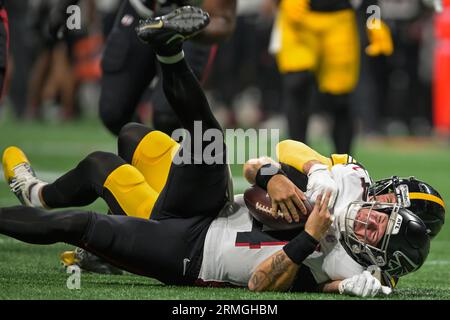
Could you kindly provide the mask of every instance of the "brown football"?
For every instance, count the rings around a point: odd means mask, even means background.
[[[279,218],[274,218],[270,213],[272,207],[272,203],[270,197],[267,192],[263,189],[257,186],[253,186],[244,191],[244,200],[249,211],[254,218],[263,224],[275,230],[289,230],[303,228],[308,217],[300,213],[300,221],[296,222],[288,223],[285,219]],[[313,208],[311,204],[307,201],[304,201],[305,206],[309,215]]]

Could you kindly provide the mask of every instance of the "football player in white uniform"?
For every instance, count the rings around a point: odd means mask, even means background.
[[[341,233],[349,232],[349,224],[354,234],[368,245],[375,248],[386,236],[386,232],[391,234],[395,218],[383,212],[378,213],[375,208],[382,207],[382,211],[398,211],[398,206],[367,204],[363,203],[367,196],[367,191],[371,181],[366,171],[359,165],[352,163],[334,165],[331,170],[314,160],[305,164],[305,173],[309,175],[309,183],[306,196],[315,203],[315,207],[305,226],[305,231],[320,244],[311,239],[314,251],[299,262],[306,271],[302,270],[303,278],[299,277],[299,266],[291,260],[285,249],[289,251],[288,238],[283,238],[283,232],[264,230],[250,215],[241,196],[236,196],[235,201],[241,208],[231,214],[225,212],[212,223],[206,236],[202,267],[199,276],[202,281],[225,282],[241,286],[248,285],[251,290],[286,290],[295,287],[332,292],[348,293],[363,296],[374,295],[380,292],[389,293],[390,289],[386,287],[382,290],[381,282],[364,269],[368,266],[359,264],[351,257],[340,243]],[[290,199],[301,193],[297,186],[280,170],[270,177],[267,187],[268,193],[285,200],[278,202],[280,208],[291,208],[286,220],[299,220],[297,210]],[[264,164],[274,165],[268,157],[249,161],[245,168],[245,174],[251,184],[257,181],[257,173]],[[321,205],[320,200],[326,190],[330,191]],[[429,248],[425,248],[424,257]],[[274,202],[273,209],[278,206]],[[312,276],[307,277],[309,271]]]

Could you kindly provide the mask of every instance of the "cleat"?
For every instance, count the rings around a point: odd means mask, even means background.
[[[64,267],[68,267],[76,264],[77,266],[79,262],[79,260],[76,256],[75,251],[64,251],[60,256],[60,260]]]
[[[2,161],[5,179],[9,185],[12,191],[23,205],[31,207],[36,207],[31,201],[30,192],[32,188],[39,185],[41,186],[46,184],[46,183],[38,179],[27,158],[23,152],[18,148],[13,146],[7,148],[4,152]]]
[[[143,42],[151,44],[157,47],[176,45],[180,45],[186,40],[194,36],[205,28],[209,23],[210,19],[208,13],[199,8],[191,6],[184,6],[173,11],[165,15],[144,20],[141,20],[136,30],[138,36]]]
[[[63,252],[60,256],[60,260],[64,267],[67,268],[76,265],[81,269],[85,271],[90,272],[101,274],[108,274],[119,275],[123,274],[123,271],[113,266],[97,256],[81,248],[77,248],[73,251],[67,251]]]

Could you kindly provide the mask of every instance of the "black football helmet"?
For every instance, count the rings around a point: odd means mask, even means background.
[[[385,284],[393,286],[392,280],[415,271],[420,268],[425,261],[428,255],[430,247],[430,238],[425,224],[418,216],[398,204],[356,201],[350,204],[345,214],[339,217],[338,223],[341,236],[340,241],[347,252],[354,260],[364,267],[377,266],[380,270]],[[373,210],[387,214],[389,218],[384,234],[376,247],[368,244],[367,237],[367,228],[370,215],[373,214]],[[356,235],[353,229],[356,219],[357,212],[362,208],[366,208],[370,210],[366,221],[357,221],[366,225],[366,237],[362,239]]]
[[[429,231],[430,238],[434,238],[439,233],[445,221],[445,204],[439,193],[430,185],[413,177],[405,178],[400,178],[394,175],[393,177],[377,181],[369,187],[369,200],[372,197],[389,193],[393,193],[396,195],[397,201],[400,204],[411,211],[423,220]]]

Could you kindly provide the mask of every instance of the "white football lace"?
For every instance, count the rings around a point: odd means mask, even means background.
[[[13,169],[15,176],[13,180],[10,184],[10,186],[13,192],[16,193],[20,191],[24,188],[31,183],[36,182],[40,182],[40,180],[35,177],[32,172],[31,169],[28,164],[24,163],[17,166]]]

